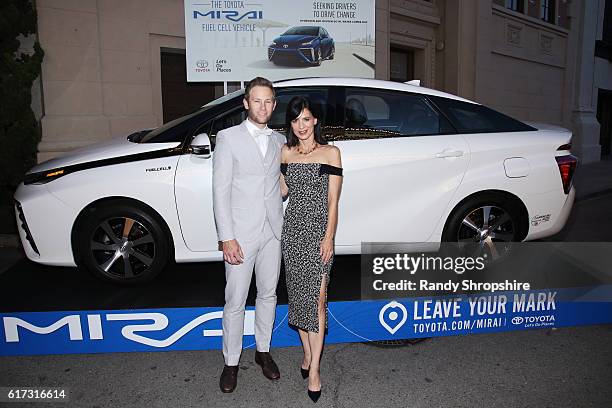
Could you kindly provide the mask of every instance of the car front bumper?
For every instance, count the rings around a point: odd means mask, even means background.
[[[26,255],[30,260],[47,265],[64,266],[76,266],[72,250],[71,238],[72,226],[77,215],[76,211],[69,207],[52,194],[45,185],[39,184],[26,185],[22,183],[18,188],[14,196],[15,202],[15,213],[20,239]]]
[[[274,58],[274,60],[279,61],[297,61],[309,64],[316,64],[316,55],[315,48],[311,47],[286,48],[278,47],[268,47],[268,58],[271,62]]]

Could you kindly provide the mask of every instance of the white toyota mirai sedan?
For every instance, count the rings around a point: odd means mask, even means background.
[[[344,176],[336,240],[336,254],[359,254],[362,242],[475,242],[484,247],[503,242],[531,240],[553,235],[563,227],[572,208],[575,192],[572,181],[577,159],[570,154],[570,131],[549,125],[523,123],[484,106],[450,94],[410,84],[351,78],[311,78],[275,82],[277,105],[269,126],[283,132],[286,103],[295,95],[306,96],[321,107],[324,135],[342,151]],[[29,171],[14,197],[21,240],[28,258],[41,264],[84,267],[99,277],[119,283],[142,282],[154,278],[168,262],[221,261],[212,208],[212,160],[217,132],[245,120],[242,90],[208,103],[197,111],[152,130],[145,130],[80,149],[39,164]]]

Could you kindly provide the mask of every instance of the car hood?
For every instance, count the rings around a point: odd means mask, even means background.
[[[28,174],[35,173],[72,165],[113,158],[135,154],[167,149],[180,146],[180,142],[164,143],[134,143],[129,141],[126,136],[111,139],[74,150],[39,164],[38,164],[28,171]]]
[[[273,41],[277,43],[278,44],[289,44],[307,42],[312,40],[317,37],[310,35],[283,35],[279,37],[278,37]]]

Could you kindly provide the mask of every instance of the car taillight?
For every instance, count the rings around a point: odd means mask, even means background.
[[[559,168],[560,173],[565,194],[568,194],[570,190],[573,177],[577,164],[577,158],[572,155],[567,155],[563,156],[559,156],[555,157]]]

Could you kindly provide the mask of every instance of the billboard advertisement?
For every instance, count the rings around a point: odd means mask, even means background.
[[[375,0],[359,0],[348,2],[329,1],[293,2],[278,0],[261,0],[257,2],[229,1],[224,0],[210,1],[185,0],[185,21],[187,78],[189,82],[210,81],[247,81],[256,76],[262,76],[272,80],[318,76],[349,76],[367,78],[374,78],[375,48]]]

